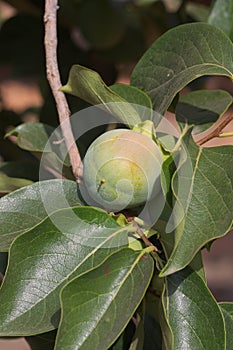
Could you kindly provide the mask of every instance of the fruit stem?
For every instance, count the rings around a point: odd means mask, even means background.
[[[144,242],[146,246],[151,247],[153,247],[153,251],[159,253],[159,251],[157,247],[153,245],[150,241],[146,236],[135,220],[133,218],[132,223],[135,228],[136,228],[136,232],[143,241]]]

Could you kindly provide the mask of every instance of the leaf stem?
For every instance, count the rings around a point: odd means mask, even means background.
[[[81,175],[82,167],[82,163],[80,155],[77,147],[75,141],[72,131],[70,121],[70,112],[68,104],[65,96],[63,92],[59,91],[59,89],[62,85],[61,83],[60,76],[57,59],[57,20],[58,0],[46,0],[45,2],[44,25],[45,23],[45,38],[44,38],[46,58],[46,64],[47,78],[49,82],[56,103],[59,119],[61,130],[64,137],[65,143],[67,147],[71,165],[76,180],[78,183]]]

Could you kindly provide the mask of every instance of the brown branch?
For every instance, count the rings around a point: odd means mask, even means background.
[[[47,78],[49,82],[56,103],[59,119],[61,130],[64,137],[65,143],[67,147],[71,165],[75,178],[78,183],[81,176],[82,164],[80,155],[77,147],[75,141],[72,131],[70,121],[70,112],[68,104],[65,96],[63,92],[59,91],[59,89],[62,85],[61,83],[57,60],[57,11],[58,9],[57,0],[46,0],[45,5],[44,21],[45,25],[45,37],[44,39],[46,55],[46,62]]]
[[[214,130],[204,137],[197,142],[200,145],[202,145],[208,141],[212,139],[220,136],[221,132],[224,128],[225,127],[233,120],[233,113],[231,113],[223,120],[222,120]]]

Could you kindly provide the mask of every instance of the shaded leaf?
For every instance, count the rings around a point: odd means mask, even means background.
[[[218,304],[220,305],[221,310],[224,317],[226,330],[226,350],[230,350],[232,349],[233,339],[233,303],[231,302],[222,302]]]
[[[4,174],[1,174],[0,172],[0,193],[9,193],[14,191],[22,187],[24,187],[32,184],[33,182],[27,179],[18,178],[10,177]]]
[[[0,252],[0,272],[3,276],[5,273],[5,271],[7,266],[8,254],[5,252]]]
[[[0,163],[0,173],[4,173],[8,176],[13,177],[22,178],[34,181],[38,181],[39,173],[39,162],[35,161],[12,161],[10,162],[6,162]]]
[[[134,317],[135,328],[135,332],[130,345],[129,350],[143,350],[144,346],[144,332],[145,312],[145,300],[143,299],[140,305],[136,311]]]
[[[233,65],[232,60],[233,50],[233,46],[230,40],[216,27],[203,23],[192,23],[179,26],[168,31],[159,38],[155,42],[146,52],[136,66],[132,74],[131,83],[144,91],[151,97],[154,109],[159,113],[163,114],[167,110],[173,99],[180,90],[193,80],[204,75],[222,75],[233,78]]]
[[[233,205],[233,163],[229,161],[232,157],[233,151],[233,146],[225,146],[209,148],[201,148],[195,145],[193,141],[190,140],[187,151],[190,155],[187,159],[176,172],[173,179],[173,189],[176,200],[176,211],[173,210],[174,227],[175,231],[175,244],[172,252],[161,274],[166,275],[173,273],[189,264],[197,252],[208,242],[226,234],[231,226],[233,215],[232,211]],[[192,172],[186,168],[190,158],[193,168]]]
[[[33,350],[42,350],[40,349],[47,350],[53,350],[54,348],[54,347],[56,336],[57,331],[55,330],[50,332],[41,334],[34,336],[26,337],[25,339],[30,346],[30,349]]]
[[[57,327],[60,316],[60,307],[59,294],[61,289],[68,281],[102,263],[112,253],[127,245],[127,226],[122,228],[104,211],[89,207],[77,207],[72,209],[68,208],[57,211],[29,231],[17,237],[11,246],[9,262],[7,270],[0,293],[0,336],[30,335],[47,332]]]
[[[138,111],[140,115],[140,117],[142,121],[151,120],[153,116],[152,107],[152,102],[150,98],[146,93],[141,90],[129,85],[123,84],[115,84],[111,86],[110,85],[111,91],[112,90],[123,98],[128,102],[134,104],[133,106],[136,110],[137,109],[137,105],[142,106],[147,108],[138,108]]]
[[[220,309],[206,285],[200,277],[191,268],[187,268],[168,277],[167,278],[167,288],[166,293],[163,298],[168,320],[174,336],[174,343],[172,349],[177,350],[183,349],[202,350],[210,349],[217,350],[221,350],[225,349],[225,330],[223,318]]]
[[[55,350],[65,349],[67,350],[76,349],[107,349],[114,341],[126,326],[143,297],[145,293],[153,273],[153,259],[143,251],[139,252],[135,252],[129,249],[124,249],[113,255],[102,265],[98,268],[70,282],[63,290],[61,295],[62,305],[62,317],[58,332],[58,336]]]
[[[0,251],[7,251],[11,243],[15,237],[36,225],[53,212],[59,209],[75,206],[83,204],[77,193],[77,185],[74,181],[54,179],[56,180],[43,181],[36,183],[18,190],[0,199],[0,214],[1,212],[0,221]]]
[[[61,91],[77,96],[89,103],[93,105],[101,104],[104,109],[114,115],[119,121],[129,126],[133,126],[141,121],[141,119],[137,111],[123,98],[116,93],[111,90],[103,81],[98,73],[94,71],[79,65],[74,65],[71,69],[69,75],[68,83],[60,89]]]
[[[213,25],[223,30],[231,39],[233,42],[233,2],[230,0],[216,0],[209,16],[208,22]]]
[[[208,129],[224,113],[233,102],[233,98],[228,92],[220,90],[198,90],[186,94],[180,97],[179,101],[176,107],[176,117],[178,121],[185,123],[185,122],[196,125],[192,131],[196,134],[202,132]]]
[[[107,49],[113,47],[119,43],[123,36],[126,28],[126,18],[124,9],[120,6],[114,6],[114,3],[108,2],[110,1],[100,0],[97,2],[91,0],[87,0],[80,3],[78,14],[79,26],[82,33],[87,40],[91,47],[98,49]]]
[[[25,123],[18,126],[9,132],[8,132],[6,136],[14,135],[17,136],[17,145],[21,148],[30,152],[38,158],[40,159],[43,155],[42,161],[45,165],[50,167],[56,170],[61,174],[63,170],[66,175],[72,178],[71,171],[69,168],[70,164],[67,154],[67,150],[64,141],[62,143],[63,137],[59,128],[54,129],[54,128],[48,125],[40,123]]]

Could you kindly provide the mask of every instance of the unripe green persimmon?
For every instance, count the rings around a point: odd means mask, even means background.
[[[159,148],[155,142],[147,136],[131,130],[123,129],[115,129],[107,132],[103,134],[94,141],[88,149],[84,159],[84,166],[83,171],[84,184],[90,197],[101,206],[110,211],[119,211],[126,208],[136,207],[143,204],[153,196],[157,190],[155,188],[160,177],[162,160],[162,156]]]

